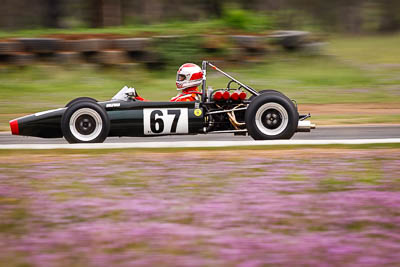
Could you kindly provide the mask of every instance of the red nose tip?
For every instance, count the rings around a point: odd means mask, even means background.
[[[16,120],[12,120],[9,122],[10,124],[11,131],[13,135],[19,135],[19,130],[18,121]]]

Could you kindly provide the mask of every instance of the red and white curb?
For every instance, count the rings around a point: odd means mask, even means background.
[[[335,140],[285,140],[263,141],[186,141],[164,142],[144,142],[122,143],[112,143],[90,144],[4,144],[0,145],[0,149],[126,149],[133,148],[131,149],[140,148],[191,148],[214,147],[247,147],[264,146],[295,145],[352,145],[375,144],[379,144],[400,143],[400,138],[390,138],[386,139],[357,139]]]

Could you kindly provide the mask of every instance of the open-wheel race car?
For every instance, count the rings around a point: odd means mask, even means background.
[[[59,138],[63,137],[70,143],[100,143],[110,136],[129,136],[133,137],[184,134],[231,133],[237,135],[244,135],[249,134],[253,139],[261,140],[289,139],[297,132],[308,132],[316,126],[306,119],[311,115],[299,115],[296,103],[280,92],[273,90],[264,90],[258,91],[232,77],[208,61],[202,61],[203,76],[201,96],[201,101],[175,102],[136,101],[132,96],[134,92],[133,88],[123,87],[110,101],[100,101],[87,97],[79,97],[69,102],[65,107],[41,112],[11,120],[10,125],[12,134],[48,138]],[[206,89],[206,76],[207,66],[221,73],[231,80],[224,89]]]

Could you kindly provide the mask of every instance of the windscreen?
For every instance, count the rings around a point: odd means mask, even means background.
[[[112,100],[119,100],[126,101],[128,100],[128,96],[126,94],[127,90],[131,89],[127,86],[124,86],[117,94],[112,97]]]

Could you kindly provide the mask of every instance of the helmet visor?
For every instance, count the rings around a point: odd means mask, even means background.
[[[177,77],[177,81],[184,81],[186,78],[186,76],[182,74],[178,74]]]

